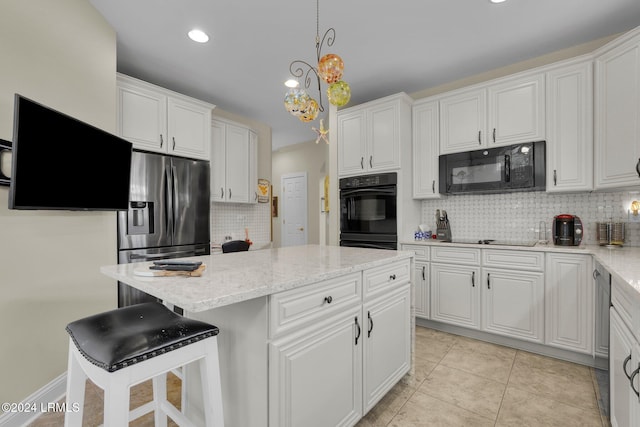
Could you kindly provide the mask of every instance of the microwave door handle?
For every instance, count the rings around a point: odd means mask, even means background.
[[[511,170],[510,163],[510,157],[509,155],[505,155],[505,182],[510,182],[510,168]]]

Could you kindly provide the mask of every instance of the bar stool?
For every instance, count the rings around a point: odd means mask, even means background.
[[[200,366],[205,418],[207,427],[223,426],[223,414],[217,340],[218,328],[209,324],[180,316],[160,303],[150,302],[117,309],[87,317],[68,324],[66,330],[70,334],[66,401],[70,408],[79,405],[79,411],[65,413],[65,427],[82,426],[85,386],[87,377],[104,391],[104,427],[128,426],[128,422],[155,410],[155,426],[167,427],[167,415],[180,426],[194,425],[189,419],[167,400],[166,385],[166,373],[182,366],[198,361]],[[129,412],[130,387],[151,378],[153,385],[153,400]]]

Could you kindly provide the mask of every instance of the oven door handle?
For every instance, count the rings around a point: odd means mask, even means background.
[[[341,190],[341,197],[343,198],[361,194],[371,194],[392,195],[396,195],[396,188],[358,188],[360,189]]]

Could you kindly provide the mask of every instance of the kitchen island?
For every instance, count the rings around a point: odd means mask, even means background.
[[[220,328],[219,345],[226,426],[353,425],[370,409],[410,370],[413,327],[411,296],[411,281],[413,270],[413,252],[308,245],[304,246],[185,258],[185,260],[202,261],[207,267],[201,277],[144,277],[135,273],[148,270],[150,263],[124,264],[102,267],[100,272],[183,309],[185,316],[210,322]],[[185,372],[186,382],[185,411],[199,419],[202,405],[197,367],[191,367]]]

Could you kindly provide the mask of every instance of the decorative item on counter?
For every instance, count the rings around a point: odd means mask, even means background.
[[[596,231],[598,243],[600,246],[615,247],[621,247],[624,245],[625,237],[625,222],[613,222],[596,222]]]
[[[245,228],[245,238],[244,240],[251,246],[253,243],[249,238],[248,228]]]

